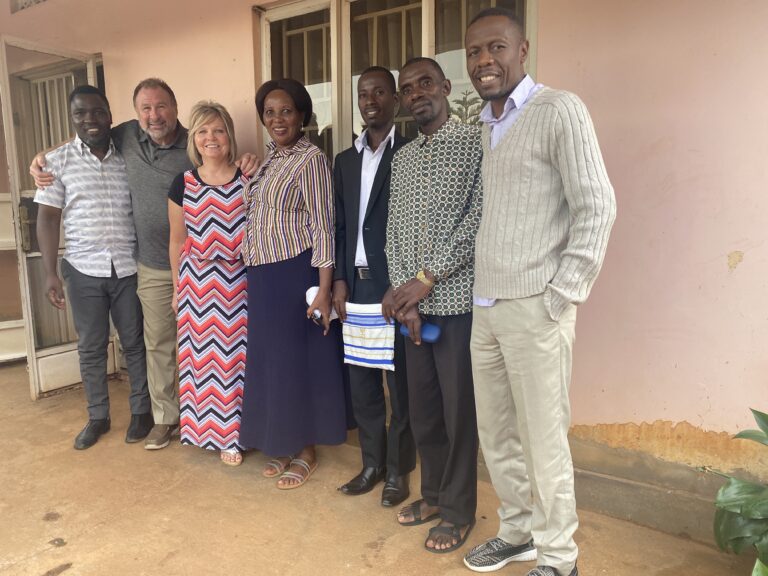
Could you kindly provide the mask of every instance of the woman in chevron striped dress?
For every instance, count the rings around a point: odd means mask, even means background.
[[[200,102],[191,111],[187,151],[196,168],[178,175],[169,191],[170,258],[175,290],[173,305],[178,317],[178,346],[181,414],[180,421],[181,443],[220,450],[222,463],[238,466],[242,461],[242,448],[239,440],[242,397],[245,364],[247,311],[246,272],[240,251],[245,215],[242,190],[248,182],[234,163],[237,154],[233,123],[225,107],[213,102]]]

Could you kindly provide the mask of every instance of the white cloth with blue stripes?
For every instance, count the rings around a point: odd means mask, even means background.
[[[388,324],[382,315],[381,304],[358,304],[347,302],[346,307],[347,317],[343,324],[344,362],[365,367],[394,371],[394,349],[395,327],[394,323]]]

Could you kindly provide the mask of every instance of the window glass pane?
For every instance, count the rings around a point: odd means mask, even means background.
[[[436,49],[437,53],[462,49],[463,45],[462,41],[464,30],[461,25],[466,18],[462,18],[462,11],[465,7],[466,2],[459,0],[437,0],[435,5],[436,17]]]
[[[350,25],[351,32],[352,92],[351,98],[354,132],[355,138],[365,127],[357,105],[357,82],[362,71],[373,65],[383,66],[391,70],[397,80],[399,68],[410,58],[421,55],[421,2],[406,0],[357,0],[350,5],[351,20]],[[395,120],[401,134],[412,136],[416,134],[417,128],[414,122],[401,109]]]
[[[379,16],[375,20],[377,28],[377,48],[378,64],[389,69],[398,69],[404,61],[402,50],[403,38],[402,29],[403,13],[398,12]]]
[[[310,57],[307,63],[307,84],[315,84],[325,82],[326,78],[330,79],[330,70],[326,75],[326,62],[325,58],[314,58]],[[324,45],[324,38],[325,34],[323,29],[315,29],[307,32],[305,37],[308,54],[325,54]]]
[[[313,108],[313,115],[310,125],[304,129],[310,140],[324,150],[330,159],[333,155],[331,93],[331,72],[330,9],[318,11],[270,23],[272,78],[291,77],[303,83],[312,98]]]
[[[22,319],[22,306],[19,283],[19,273],[17,263],[17,258],[15,250],[2,250],[0,253],[0,276],[3,280],[0,284],[0,322],[2,322]]]
[[[39,209],[39,205],[34,202],[33,198],[24,197],[20,199],[19,212],[20,210],[20,225],[22,233],[22,249],[26,252],[39,252],[40,250],[36,232],[37,232],[36,222]],[[60,246],[63,246],[64,235],[60,235]],[[62,227],[63,225],[63,217],[62,219]]]
[[[409,9],[406,14],[406,39],[405,46],[406,52],[404,62],[414,57],[421,55],[421,30],[422,24],[421,11],[420,6],[415,9]]]
[[[70,307],[67,303],[66,309],[62,311],[52,306],[48,300],[44,288],[46,284],[45,280],[46,276],[41,257],[32,257],[27,259],[28,273],[30,290],[29,295],[31,301],[36,348],[40,349],[78,341]],[[60,269],[61,257],[59,257],[59,271]]]
[[[300,31],[308,28],[325,25],[329,22],[329,10],[319,10],[319,11],[307,13],[280,21],[281,24],[284,24],[286,31]]]
[[[351,55],[352,75],[358,75],[373,62],[373,31],[374,19],[365,19],[351,22],[351,46],[353,47]],[[352,90],[356,90],[355,86]]]
[[[306,76],[304,56],[304,35],[300,33],[288,36],[287,41],[288,45],[287,50],[285,71],[284,76],[296,79],[303,83],[306,82],[305,76]]]
[[[435,0],[436,52],[435,58],[443,68],[446,75],[452,82],[452,91],[449,99],[453,117],[465,123],[476,123],[483,104],[473,87],[467,75],[463,40],[467,25],[475,15],[485,8],[494,7],[502,7],[513,11],[521,23],[525,26],[525,0]]]

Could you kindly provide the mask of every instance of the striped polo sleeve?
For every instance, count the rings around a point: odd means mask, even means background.
[[[66,154],[67,147],[63,146],[46,154],[46,166],[45,171],[50,173],[54,176],[54,180],[52,184],[44,188],[38,188],[35,195],[34,200],[36,203],[50,206],[61,209],[65,208],[66,202],[66,190],[61,178],[62,156]]]
[[[309,214],[309,224],[312,248],[312,266],[320,268],[333,267],[334,263],[334,203],[332,174],[328,160],[324,153],[318,150],[317,154],[311,154],[299,176],[299,186],[303,193],[306,207]]]

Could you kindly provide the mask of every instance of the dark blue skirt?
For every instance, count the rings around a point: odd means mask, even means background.
[[[289,260],[247,268],[248,288],[248,331],[246,365],[240,434],[240,444],[245,447],[258,449],[271,456],[294,455],[306,446],[316,444],[335,445],[345,442],[347,425],[345,384],[343,374],[343,352],[340,323],[333,320],[329,334],[323,337],[323,329],[306,318],[306,289],[318,284],[318,270],[311,266],[311,250]]]

